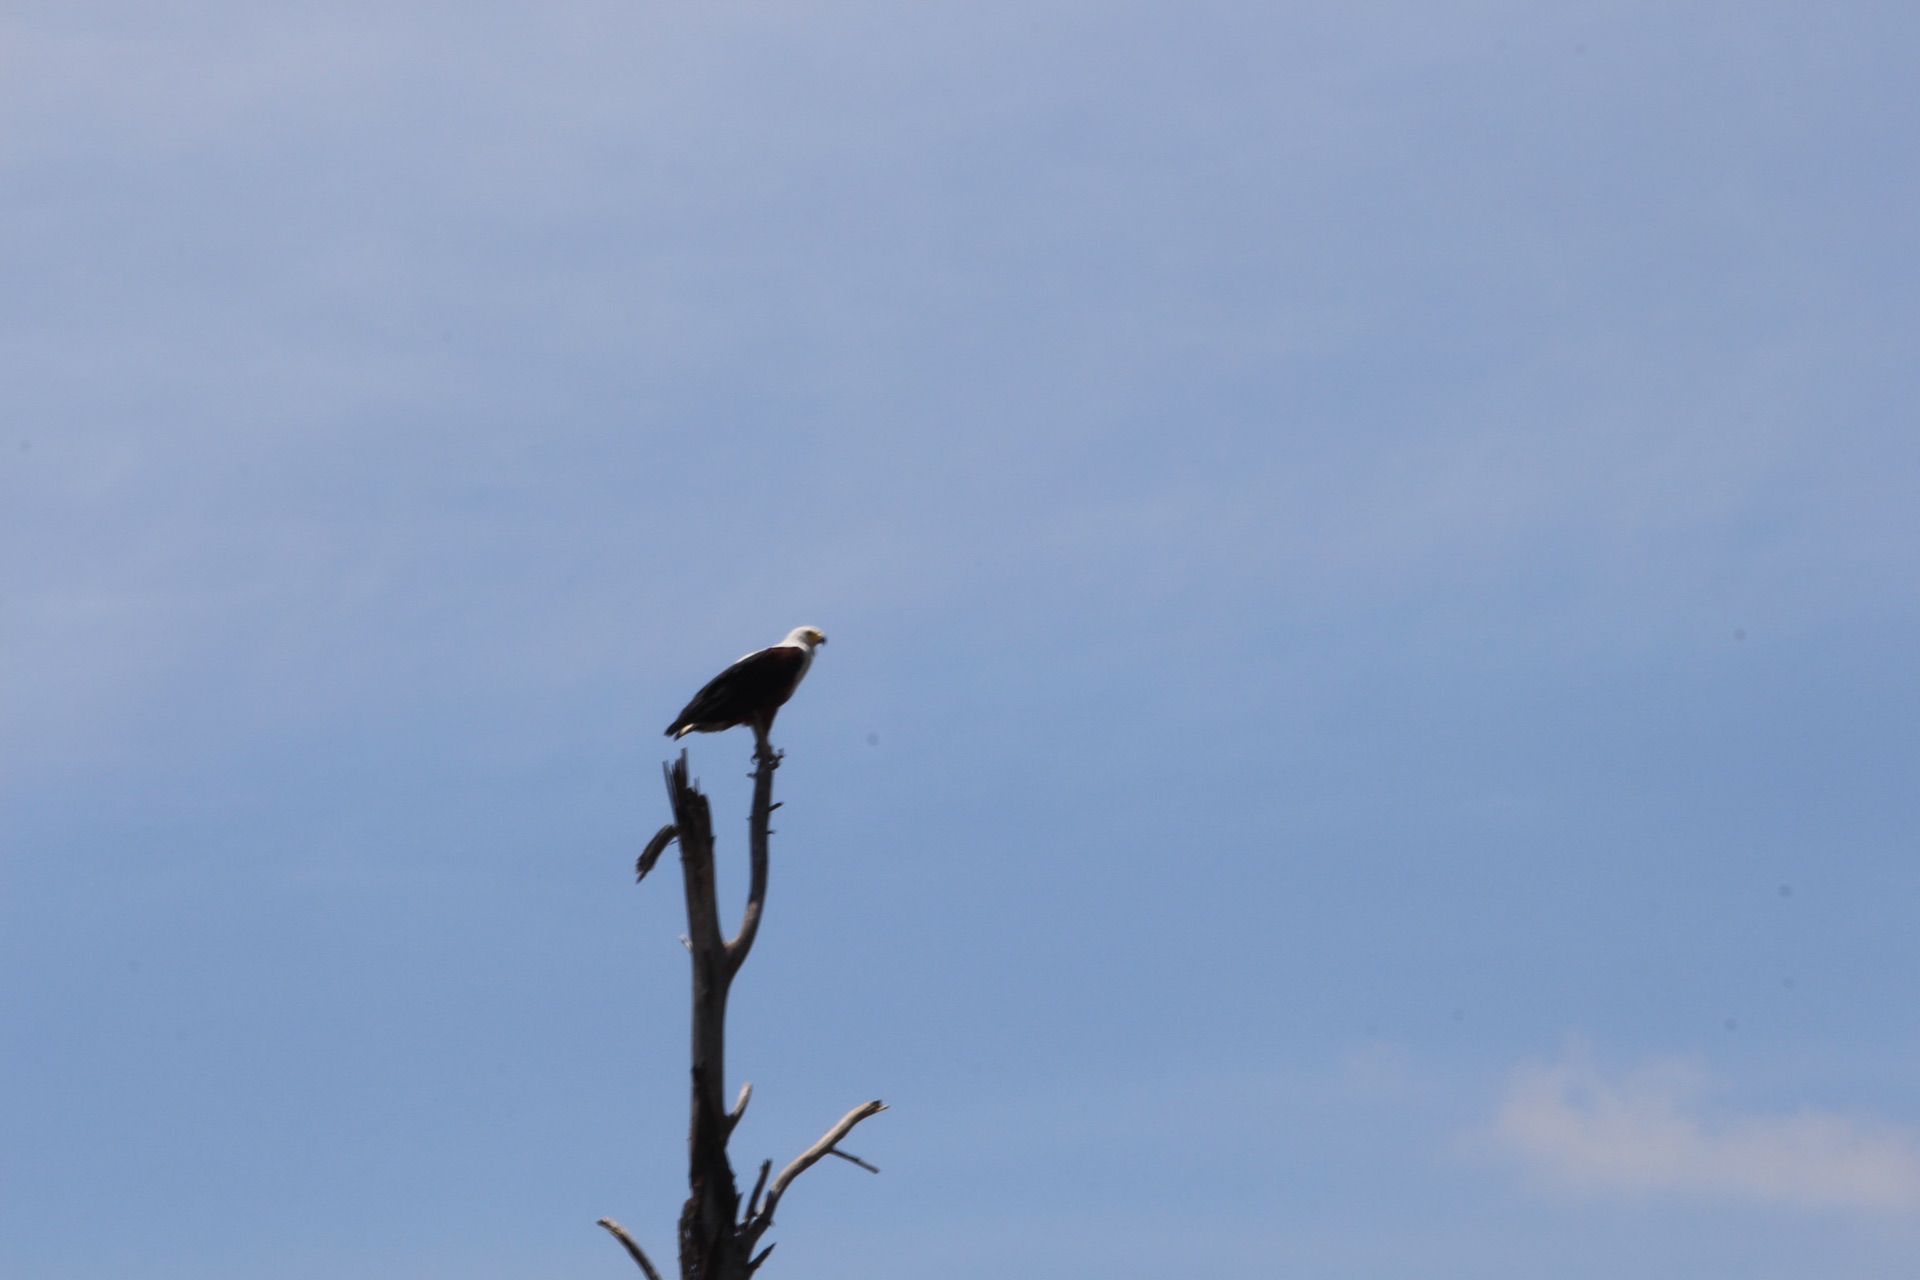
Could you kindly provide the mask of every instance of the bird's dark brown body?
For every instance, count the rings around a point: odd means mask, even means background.
[[[710,681],[691,700],[665,732],[676,739],[692,732],[720,732],[741,724],[752,725],[757,737],[765,738],[780,707],[788,701],[809,668],[815,646],[825,643],[825,636],[815,628],[797,628],[781,644],[746,655]]]

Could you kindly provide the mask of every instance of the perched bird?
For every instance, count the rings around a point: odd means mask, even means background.
[[[778,709],[788,701],[809,669],[815,648],[827,642],[824,634],[814,627],[799,627],[790,632],[780,644],[745,655],[709,682],[696,694],[666,731],[667,736],[678,738],[692,732],[720,732],[744,723],[753,726],[757,740],[765,740]]]

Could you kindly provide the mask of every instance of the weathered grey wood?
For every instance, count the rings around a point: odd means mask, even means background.
[[[671,823],[660,829],[646,847],[636,862],[636,882],[643,881],[667,846],[672,843],[677,834],[677,830]]]
[[[639,1245],[632,1238],[619,1223],[612,1219],[604,1217],[598,1220],[598,1224],[615,1236],[636,1263],[650,1280],[662,1280],[660,1275]]]
[[[681,1280],[748,1280],[774,1247],[752,1252],[771,1225],[776,1205],[794,1178],[830,1153],[873,1168],[834,1147],[856,1124],[886,1108],[878,1100],[855,1109],[768,1185],[771,1161],[764,1162],[743,1215],[727,1144],[751,1097],[751,1084],[744,1085],[731,1112],[725,1108],[725,1024],[730,985],[752,949],[763,914],[769,876],[769,846],[773,775],[783,757],[757,729],[749,842],[750,884],[739,931],[730,942],[724,937],[716,898],[711,810],[706,797],[689,778],[686,752],[664,770],[674,821],[653,837],[635,870],[643,879],[669,843],[679,843],[687,912],[687,934],[682,938],[692,962],[689,1165],[689,1194],[678,1225]],[[650,1280],[660,1279],[638,1244],[610,1218],[599,1223],[617,1237]]]
[[[716,896],[712,826],[708,800],[689,779],[686,752],[668,768],[668,786],[680,843],[692,964],[691,1117],[689,1140],[689,1193],[678,1228],[682,1280],[746,1280],[748,1252],[735,1237],[740,1198],[726,1147],[731,1129],[724,1100],[726,1010],[731,983],[737,968],[721,928]],[[759,772],[770,772],[768,761],[760,760]]]
[[[771,1226],[778,1203],[788,1187],[798,1176],[829,1154],[845,1155],[837,1151],[836,1144],[843,1139],[862,1121],[887,1109],[882,1101],[874,1100],[853,1109],[824,1136],[789,1164],[773,1182],[767,1192],[764,1205],[757,1214],[750,1216],[744,1228],[751,1245]],[[852,1157],[844,1157],[873,1171],[872,1167]]]
[[[739,932],[727,949],[731,972],[736,972],[752,948],[763,911],[769,871],[769,848],[773,773],[778,767],[783,755],[774,750],[765,734],[756,734],[754,789],[750,820],[750,882],[748,899]]]

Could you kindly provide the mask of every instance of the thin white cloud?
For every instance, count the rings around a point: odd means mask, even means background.
[[[1711,1115],[1703,1104],[1705,1073],[1680,1063],[1661,1063],[1610,1081],[1576,1055],[1560,1065],[1531,1064],[1517,1072],[1494,1125],[1495,1141],[1545,1184],[1576,1193],[1683,1194],[1809,1209],[1836,1208],[1898,1213],[1920,1211],[1920,1145],[1912,1134],[1874,1118],[1805,1110],[1785,1114]]]

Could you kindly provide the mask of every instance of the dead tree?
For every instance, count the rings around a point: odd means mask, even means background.
[[[758,1247],[793,1179],[830,1154],[879,1172],[837,1146],[857,1124],[886,1108],[877,1100],[855,1108],[769,1182],[772,1161],[764,1161],[744,1211],[727,1148],[751,1097],[751,1083],[744,1084],[732,1109],[725,1106],[725,1039],[727,1002],[731,984],[753,946],[763,911],[768,878],[768,861],[773,775],[783,757],[757,732],[750,823],[750,881],[748,899],[738,933],[730,940],[724,938],[716,900],[712,825],[708,799],[689,778],[686,752],[665,769],[674,821],[657,832],[636,864],[637,877],[643,880],[670,842],[680,845],[688,924],[684,942],[692,959],[692,1036],[689,1195],[680,1217],[678,1239],[681,1280],[746,1280],[760,1267],[774,1246]],[[605,1217],[598,1223],[615,1236],[650,1280],[661,1278],[640,1246],[617,1222]]]

